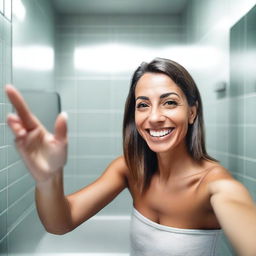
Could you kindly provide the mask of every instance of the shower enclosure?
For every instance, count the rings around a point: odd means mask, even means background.
[[[256,169],[255,140],[255,115],[250,110],[255,108],[254,70],[247,78],[236,77],[229,82],[229,60],[233,63],[233,56],[229,59],[229,47],[245,56],[239,49],[247,49],[244,45],[247,41],[250,52],[255,47],[254,26],[244,27],[250,21],[255,23],[255,12],[238,22],[238,27],[230,28],[255,5],[255,1],[247,0],[236,1],[186,0],[170,1],[159,0],[155,1],[146,0],[136,1],[122,1],[123,6],[113,5],[113,0],[106,1],[107,5],[101,6],[97,0],[80,2],[89,4],[88,8],[98,3],[93,12],[82,13],[77,7],[76,12],[68,12],[68,8],[56,8],[59,0],[0,0],[0,173],[0,256],[21,255],[93,255],[119,256],[129,255],[129,226],[132,203],[128,190],[124,190],[114,201],[95,216],[70,233],[63,236],[52,235],[45,232],[38,218],[34,203],[34,182],[16,151],[12,135],[6,123],[6,115],[13,110],[4,93],[4,84],[12,82],[19,89],[41,92],[57,92],[61,98],[61,110],[68,112],[68,134],[69,140],[68,161],[64,171],[65,193],[69,194],[91,183],[102,173],[110,162],[122,153],[122,121],[125,101],[128,91],[132,73],[142,61],[148,61],[156,57],[166,57],[182,63],[192,74],[201,92],[204,105],[207,143],[208,151],[233,173],[235,177],[245,184],[255,198]],[[32,110],[43,119],[47,118],[45,125],[52,131],[56,113],[45,109],[49,104],[49,98],[44,101],[41,93],[38,99],[31,103]],[[235,254],[224,236],[221,251],[221,256],[231,256]],[[225,81],[228,85],[224,93],[214,92],[215,84]],[[65,2],[74,5],[80,3],[74,0]],[[230,45],[229,36],[230,30],[234,41]],[[159,8],[168,4],[168,8]],[[235,70],[231,64],[231,73]],[[250,34],[249,40],[245,37]]]

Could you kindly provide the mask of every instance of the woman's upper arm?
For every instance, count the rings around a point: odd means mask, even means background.
[[[99,178],[91,184],[76,192],[67,196],[70,207],[73,225],[74,228],[94,215],[103,208],[115,198],[121,191],[127,187],[127,177],[128,169],[125,163],[124,157],[121,156],[110,163],[110,164]]]
[[[256,206],[249,192],[245,186],[236,180],[232,178],[220,174],[218,179],[214,178],[208,183],[208,187],[210,195],[210,200],[212,207],[219,222],[225,233],[238,253],[238,255],[256,255],[256,246],[255,242],[256,226]]]

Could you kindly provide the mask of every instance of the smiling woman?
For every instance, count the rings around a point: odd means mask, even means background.
[[[131,223],[131,256],[162,255],[218,256],[219,236],[222,228],[240,255],[245,256],[255,255],[256,251],[254,240],[256,229],[256,207],[246,188],[232,177],[229,172],[214,159],[207,154],[204,143],[202,105],[199,92],[191,76],[180,64],[167,59],[157,58],[149,63],[144,63],[135,71],[127,98],[123,126],[123,141],[124,155],[117,158],[110,163],[103,174],[94,182],[78,191],[66,196],[63,187],[63,168],[67,160],[67,130],[66,115],[62,113],[57,117],[54,134],[49,133],[36,117],[31,113],[18,91],[10,85],[6,87],[7,94],[18,113],[8,116],[8,123],[15,136],[16,146],[36,183],[36,203],[39,216],[46,230],[54,234],[63,234],[68,233],[93,216],[113,200],[123,189],[128,188],[131,194],[134,206]]]

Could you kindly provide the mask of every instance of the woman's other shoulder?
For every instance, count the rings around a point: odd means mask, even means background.
[[[204,178],[204,182],[203,182],[209,192],[209,194],[213,195],[219,191],[224,191],[241,188],[244,187],[241,183],[232,176],[231,172],[220,164],[216,163],[217,164],[213,164],[209,171],[207,173]]]
[[[234,179],[230,171],[220,164],[218,163],[211,163],[207,169],[208,169],[208,171],[205,176],[204,180],[206,183],[218,180],[225,179]]]

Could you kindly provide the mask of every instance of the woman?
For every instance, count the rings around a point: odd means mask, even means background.
[[[36,182],[36,203],[39,216],[47,231],[56,234],[63,234],[69,232],[94,215],[116,197],[123,189],[128,188],[132,196],[134,207],[131,224],[131,255],[216,255],[217,241],[222,228],[240,255],[245,256],[256,255],[256,207],[246,188],[232,177],[227,170],[207,154],[204,143],[202,107],[199,91],[189,73],[177,63],[166,59],[157,58],[148,64],[144,63],[135,71],[126,103],[123,131],[124,155],[112,161],[100,178],[90,185],[73,194],[65,196],[63,190],[63,170],[67,156],[67,127],[65,114],[60,114],[56,121],[54,135],[49,133],[28,109],[20,94],[11,86],[6,87],[7,95],[17,111],[17,115],[11,113],[8,117],[8,123],[16,138],[16,144],[19,151]]]

